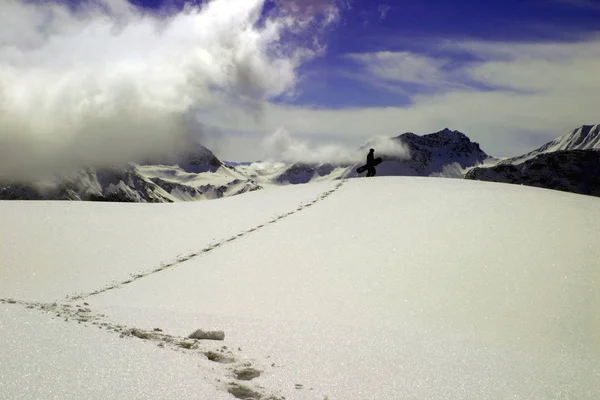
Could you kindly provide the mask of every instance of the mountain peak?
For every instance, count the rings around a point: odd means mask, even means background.
[[[595,125],[583,125],[560,137],[552,141],[545,144],[539,148],[521,156],[509,158],[500,162],[499,164],[519,164],[532,159],[541,154],[569,150],[591,150],[600,151],[600,124]]]

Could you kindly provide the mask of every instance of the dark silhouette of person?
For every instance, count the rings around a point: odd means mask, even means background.
[[[367,177],[372,177],[376,175],[374,149],[371,148],[367,156],[367,160],[366,165],[367,163]]]

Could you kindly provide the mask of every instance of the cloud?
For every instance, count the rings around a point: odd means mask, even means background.
[[[531,150],[583,124],[600,124],[600,78],[600,35],[593,35],[583,40],[571,42],[521,43],[517,42],[444,40],[428,49],[428,55],[413,53],[371,53],[349,56],[358,61],[360,68],[357,72],[378,88],[385,86],[402,89],[406,83],[406,91],[410,96],[410,103],[404,106],[372,107],[359,107],[334,109],[275,104],[265,104],[263,123],[259,128],[241,114],[237,115],[231,127],[259,133],[261,129],[275,130],[281,126],[293,133],[298,140],[314,143],[339,142],[351,149],[358,147],[374,136],[394,136],[407,131],[424,134],[438,131],[445,127],[461,130],[481,145],[484,151],[495,156],[514,156]],[[431,86],[434,90],[412,90],[415,84]]]
[[[577,7],[600,11],[600,3],[594,0],[551,0],[556,3],[561,3],[572,6]]]
[[[410,160],[410,152],[409,148],[405,144],[398,140],[394,140],[393,138],[384,136],[376,136],[367,143],[362,149],[370,148],[374,148],[376,151],[378,156],[400,158],[406,160]]]
[[[313,11],[298,18],[278,8],[265,17],[262,13],[265,0],[213,0],[201,6],[186,6],[183,10],[165,15],[144,13],[124,0],[98,0],[70,8],[60,4],[4,0],[0,5],[0,160],[0,179],[26,179],[44,174],[62,173],[83,165],[101,166],[128,162],[180,151],[190,137],[210,133],[204,117],[214,112],[226,113],[230,109],[238,109],[255,119],[259,117],[263,104],[271,98],[293,94],[299,66],[324,50],[320,42],[322,26],[335,22],[335,5],[322,1],[302,4]],[[327,3],[326,9],[318,8]]]
[[[338,143],[334,144],[321,144],[317,146],[311,145],[308,141],[295,138],[284,128],[278,128],[274,133],[263,139],[262,146],[266,159],[290,163],[300,162],[305,163],[314,163],[318,164],[327,163],[355,163],[364,157],[360,155],[358,149],[346,147]]]
[[[383,51],[374,53],[354,53],[346,55],[347,58],[359,64],[370,77],[384,81],[388,84],[407,82],[425,85],[442,85],[446,84],[445,74],[442,68],[447,64],[447,60],[435,58],[409,52],[397,52]]]
[[[316,164],[330,163],[341,164],[353,164],[365,161],[366,153],[365,149],[371,147],[375,148],[379,156],[392,156],[406,159],[410,159],[410,153],[407,147],[400,142],[388,137],[378,136],[373,138],[363,147],[359,148],[339,143],[309,143],[309,141],[300,139],[293,137],[285,128],[279,128],[274,133],[263,140],[263,148],[265,152],[266,159],[291,163],[298,162]]]
[[[380,15],[380,19],[385,19],[387,15],[391,10],[391,7],[387,4],[381,4],[377,7],[377,11]]]

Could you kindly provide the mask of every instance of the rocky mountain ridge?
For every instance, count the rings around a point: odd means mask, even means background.
[[[396,156],[385,156],[383,161],[399,163],[409,167],[409,172],[401,165],[396,167],[397,172],[406,172],[393,174],[394,168],[384,168],[383,174],[427,176],[443,172],[445,167],[452,164],[457,164],[463,169],[480,164],[490,158],[480,147],[478,143],[472,141],[462,132],[446,128],[438,132],[420,136],[410,132],[397,136],[394,140],[399,142],[408,148],[410,155],[408,159]]]
[[[587,195],[600,196],[600,125],[584,125],[538,148],[521,156],[505,159],[492,166],[472,168],[466,175],[465,179],[479,180],[493,182],[518,184]]]
[[[583,125],[560,137],[543,145],[539,148],[523,155],[502,160],[498,163],[503,165],[510,164],[515,165],[534,158],[541,154],[560,151],[577,150],[600,150],[600,124],[596,125]]]

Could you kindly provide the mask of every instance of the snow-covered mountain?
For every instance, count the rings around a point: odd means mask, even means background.
[[[514,164],[502,164],[485,168],[474,168],[466,174],[465,179],[517,184],[557,190],[587,195],[600,196],[600,152],[595,150],[563,150],[554,152],[542,153],[525,161]]]
[[[348,172],[351,171],[351,165],[345,164],[339,164],[327,163],[321,164],[299,163],[294,163],[284,169],[285,170],[274,178],[277,183],[301,184],[311,182],[317,182],[323,180],[333,180],[342,178],[347,176]]]
[[[518,184],[596,196],[600,196],[600,125],[584,125],[561,137],[548,143],[537,149],[521,156],[505,159],[490,167],[477,167],[472,169],[465,175],[465,179]]]
[[[406,147],[410,155],[409,157],[387,154],[383,155],[384,162],[378,167],[377,176],[427,176],[444,173],[445,168],[452,166],[458,166],[463,169],[483,163],[490,158],[480,147],[478,143],[472,141],[462,132],[446,128],[438,132],[420,136],[410,132],[399,135],[392,139]],[[368,149],[371,144],[367,144],[363,149]]]
[[[355,170],[362,163],[324,163],[320,164],[302,163],[223,163],[209,149],[196,143],[190,143],[188,151],[176,157],[148,160],[142,164],[131,164],[125,167],[98,168],[85,168],[68,176],[59,177],[51,181],[24,183],[17,182],[0,184],[0,199],[79,200],[136,202],[171,202],[221,198],[260,189],[269,185],[299,184],[359,176]],[[376,156],[380,156],[385,160],[378,168],[378,176],[441,176],[462,177],[463,169],[477,165],[490,158],[462,132],[445,130],[423,136],[407,133],[389,139],[382,143],[380,139],[368,143],[357,151],[365,157],[369,147],[376,147]]]
[[[376,157],[382,157],[383,161],[377,168],[377,176],[430,176],[463,177],[463,170],[483,163],[491,159],[480,147],[478,143],[472,142],[464,133],[446,128],[438,132],[420,136],[413,133],[405,133],[387,140],[376,139],[365,144],[358,152],[365,160],[358,163],[325,163],[321,164],[295,163],[285,169],[277,176],[276,181],[283,183],[304,183],[326,179],[334,179],[347,178],[359,176],[356,172],[356,168],[364,164],[369,148],[374,148]]]
[[[600,399],[600,271],[599,267],[600,199],[522,186],[462,180],[412,177],[377,177],[274,187],[213,201],[164,204],[0,201],[0,399],[188,399],[337,400],[360,399],[397,400]],[[225,340],[202,340],[188,337],[197,330],[223,331]]]
[[[596,125],[583,125],[560,137],[552,141],[547,143],[539,148],[520,156],[505,159],[499,162],[500,165],[508,165],[506,164],[516,165],[525,162],[534,158],[541,154],[560,151],[575,150],[600,150],[600,124]]]
[[[9,200],[25,199],[30,200],[78,200],[158,203],[221,198],[263,188],[256,180],[244,176],[233,168],[225,165],[208,149],[198,144],[192,144],[186,152],[176,157],[148,161],[142,165],[132,164],[122,167],[93,168],[88,167],[66,176],[57,177],[51,180],[24,183],[18,182],[0,184],[0,199]]]

